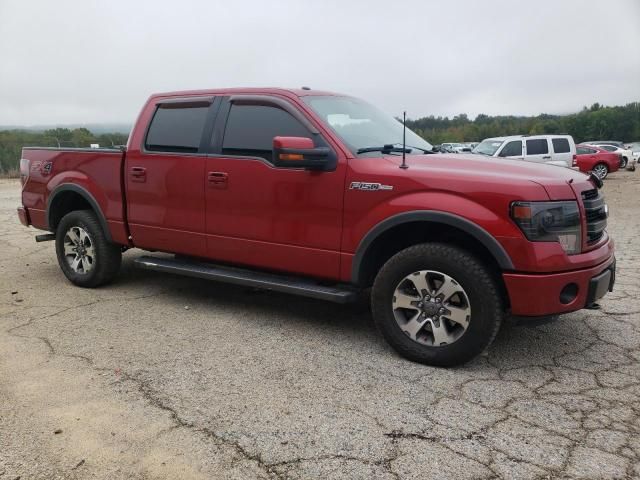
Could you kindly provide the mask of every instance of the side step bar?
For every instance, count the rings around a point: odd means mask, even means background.
[[[51,233],[50,234],[46,234],[36,235],[35,237],[35,241],[37,242],[52,241],[56,239],[56,238],[55,234]]]
[[[299,295],[343,304],[357,300],[357,291],[345,286],[325,286],[306,279],[224,266],[201,262],[170,258],[161,258],[149,256],[143,256],[134,260],[134,264],[139,268],[217,281]]]

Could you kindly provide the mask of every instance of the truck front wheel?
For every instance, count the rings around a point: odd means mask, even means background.
[[[372,291],[372,310],[375,323],[388,343],[404,357],[417,362],[437,366],[452,366],[465,363],[481,353],[495,338],[504,317],[504,305],[498,284],[488,268],[469,253],[459,248],[443,244],[431,243],[412,246],[399,252],[386,262],[377,275]]]
[[[120,247],[108,241],[94,212],[89,210],[71,211],[59,221],[56,231],[56,251],[59,265],[66,277],[73,283],[81,287],[92,288],[108,283],[117,275],[121,262],[122,253]]]

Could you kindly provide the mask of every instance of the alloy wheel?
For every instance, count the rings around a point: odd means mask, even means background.
[[[95,262],[95,249],[91,238],[86,230],[78,226],[73,226],[67,230],[63,239],[64,251],[64,255],[70,268],[76,273],[83,274],[87,274],[94,268]]]
[[[594,166],[593,172],[598,178],[603,179],[607,176],[608,172],[608,170],[606,166],[602,164],[601,164]]]
[[[453,278],[441,272],[430,270],[422,270],[407,275],[397,286],[394,292],[392,303],[393,314],[400,329],[411,339],[422,344],[435,347],[451,344],[458,340],[468,328],[471,315],[471,307],[468,296],[460,284]]]

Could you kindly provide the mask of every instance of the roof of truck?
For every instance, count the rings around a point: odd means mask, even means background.
[[[296,96],[298,97],[314,95],[337,96],[344,96],[338,93],[318,90],[309,89],[306,87],[296,89],[294,88],[280,88],[268,87],[262,88],[248,87],[246,88],[227,88],[213,89],[191,90],[164,92],[155,93],[150,96],[155,97],[193,96],[202,95],[221,95],[244,94],[277,94],[287,96]]]

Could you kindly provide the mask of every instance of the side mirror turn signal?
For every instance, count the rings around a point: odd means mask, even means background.
[[[273,138],[273,160],[275,165],[279,167],[298,168],[303,168],[313,170],[323,170],[327,166],[330,152],[329,148],[325,147],[315,147],[312,139],[305,137],[282,137],[278,136]]]

